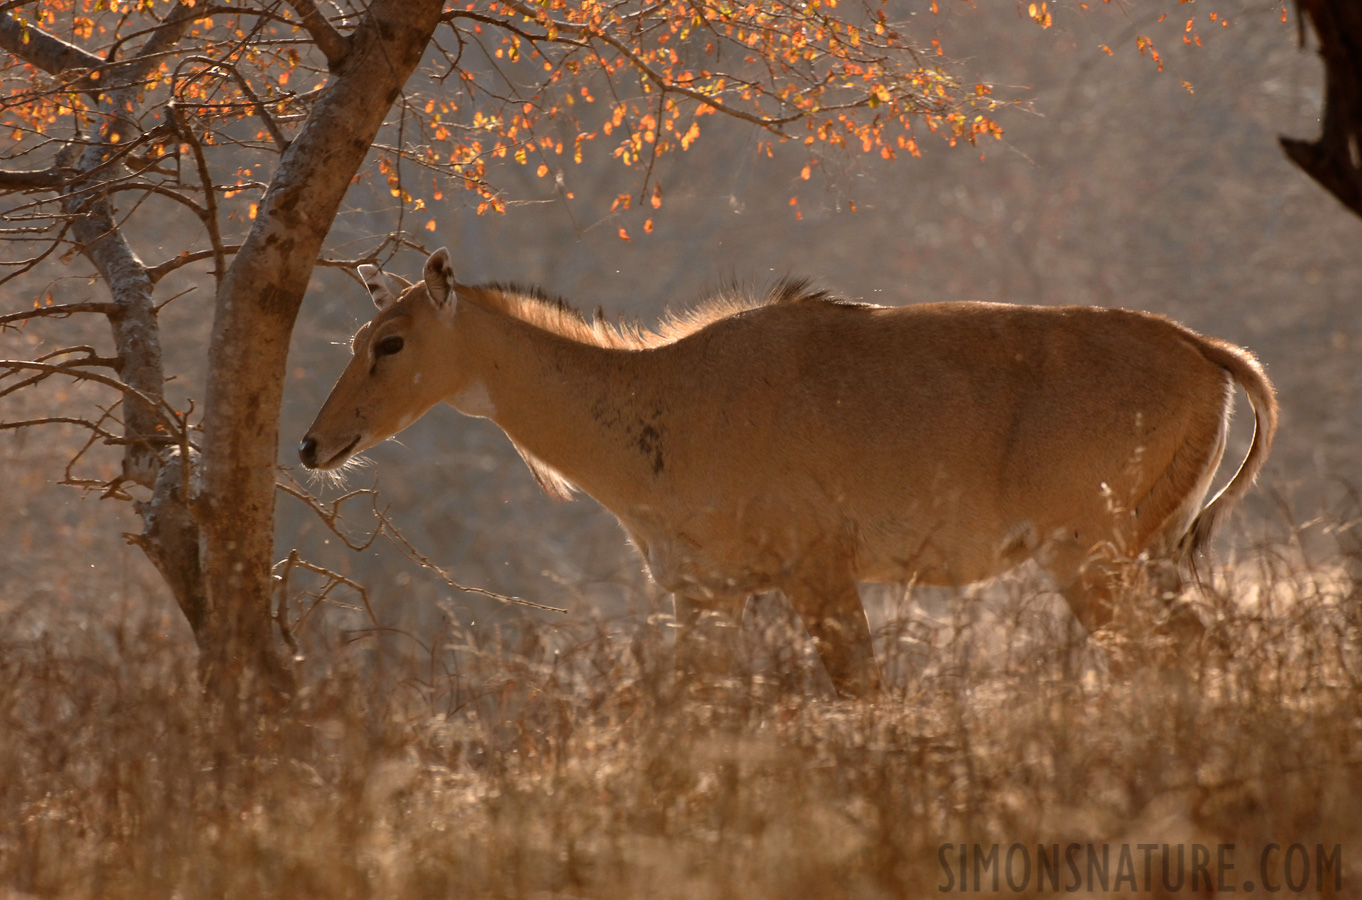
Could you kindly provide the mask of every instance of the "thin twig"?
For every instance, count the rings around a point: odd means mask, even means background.
[[[319,565],[308,562],[299,557],[298,552],[294,549],[287,558],[276,565],[276,570],[281,565],[286,567],[286,573],[296,568],[320,575],[329,579],[327,586],[316,596],[319,603],[327,598],[331,591],[340,586],[348,587],[358,595],[364,608],[370,619],[376,625],[380,624],[370,602],[367,590],[360,584],[345,576]],[[299,618],[297,625],[301,625],[316,604]]]
[[[434,572],[448,585],[462,592],[478,594],[503,602],[527,606],[546,611],[567,614],[567,609],[540,604],[521,598],[497,593],[486,589],[465,586],[454,581],[446,571],[423,555],[410,543],[381,511],[375,510],[375,514],[386,528],[385,536],[408,556],[414,562]]]
[[[377,502],[377,492],[372,489],[361,489],[349,492],[328,504],[310,493],[296,480],[288,470],[280,468],[277,473],[285,480],[276,482],[276,488],[306,504],[322,521],[331,532],[345,544],[348,549],[358,552],[368,549],[377,538],[382,530],[382,524],[359,543],[355,542],[341,529],[339,524],[343,514],[341,508],[346,502],[360,496],[369,496],[374,507]]]
[[[280,468],[279,473],[284,480],[276,483],[276,488],[306,504],[347,547],[356,551],[367,549],[379,535],[383,535],[412,561],[434,573],[449,586],[461,592],[483,595],[500,601],[558,613],[567,614],[566,609],[540,604],[520,598],[497,593],[486,589],[466,586],[455,581],[448,572],[431,561],[416,549],[377,505],[377,492],[373,489],[361,489],[350,492],[328,504],[313,496],[301,486],[288,470]],[[339,522],[342,516],[340,505],[357,496],[369,496],[373,505],[371,511],[380,523],[363,544],[357,544],[340,529]]]
[[[257,116],[265,126],[280,153],[288,149],[290,142],[283,134],[278,125],[247,80],[234,65],[226,61],[200,56],[189,56],[180,61],[174,73],[172,91],[176,98],[180,97],[178,82],[181,67],[190,63],[198,63],[208,67],[195,74],[200,75],[214,75],[220,71],[228,74],[237,85]],[[198,105],[196,104],[184,104],[178,99],[172,102],[178,105]]]
[[[217,203],[212,181],[202,146],[178,104],[173,101],[166,104],[167,112],[177,131],[181,140],[189,146],[194,157],[198,175],[204,191],[204,205],[199,217],[208,233],[213,250],[215,283],[221,284],[226,274],[225,252],[217,219]]]
[[[283,574],[274,576],[278,584],[276,610],[274,617],[279,627],[281,635],[295,657],[299,655],[299,647],[287,620],[287,606],[290,593],[291,574],[294,567],[299,561],[298,551],[294,548],[284,562]]]
[[[114,378],[61,365],[55,365],[26,360],[0,359],[0,370],[29,370],[48,375],[62,375],[79,380],[92,381],[112,388],[126,395],[140,400],[156,412],[164,424],[176,432],[181,428],[176,411],[162,398],[149,395]],[[0,392],[0,397],[12,392],[16,388],[12,387]]]
[[[215,245],[214,249],[189,252],[184,252],[165,262],[147,268],[147,273],[153,284],[171,272],[188,264],[206,259],[214,259],[219,250]],[[225,254],[234,254],[241,249],[242,244],[221,244],[220,251]]]

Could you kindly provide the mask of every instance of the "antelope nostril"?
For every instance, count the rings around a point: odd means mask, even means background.
[[[298,449],[299,456],[302,463],[308,468],[316,468],[316,453],[317,445],[314,439],[308,437],[301,442]]]

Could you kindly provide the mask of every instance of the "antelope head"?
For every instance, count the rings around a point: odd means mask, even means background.
[[[300,460],[309,469],[330,470],[343,466],[350,458],[398,433],[458,388],[457,355],[451,346],[456,298],[454,275],[447,249],[439,249],[426,260],[422,281],[414,284],[367,264],[357,268],[379,311],[372,321],[360,327],[352,341],[352,357],[299,446]]]

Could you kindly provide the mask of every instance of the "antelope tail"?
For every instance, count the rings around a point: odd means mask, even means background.
[[[1235,475],[1200,512],[1181,541],[1179,548],[1186,557],[1192,558],[1204,547],[1221,518],[1234,507],[1251,487],[1269,454],[1276,431],[1278,410],[1273,387],[1259,363],[1248,351],[1222,342],[1205,339],[1200,351],[1207,359],[1221,366],[1246,393],[1253,408],[1255,417],[1254,435],[1248,452]]]

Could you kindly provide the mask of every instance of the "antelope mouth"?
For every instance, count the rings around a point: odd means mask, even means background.
[[[327,460],[320,463],[317,468],[324,469],[331,469],[340,466],[350,457],[361,440],[361,436],[356,435],[348,444]]]
[[[320,460],[316,459],[317,443],[314,438],[306,437],[299,447],[299,456],[301,461],[306,468],[316,471],[325,471],[341,467],[355,450],[361,439],[362,435],[356,435],[348,444],[326,459]]]

